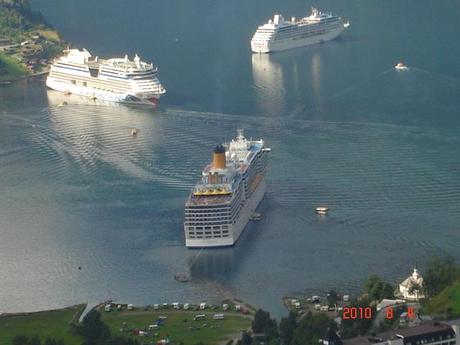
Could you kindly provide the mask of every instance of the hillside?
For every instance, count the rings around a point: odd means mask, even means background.
[[[40,12],[34,12],[30,7],[28,0],[0,0],[0,37],[6,37],[14,39],[19,38],[24,32],[32,29],[45,28],[49,28]]]
[[[431,299],[428,304],[424,308],[424,312],[425,312],[431,315],[438,315],[445,318],[455,318],[460,317],[460,279],[453,284],[447,287],[440,293]]]
[[[34,11],[31,8],[28,0],[0,0],[0,81],[15,79],[22,76],[46,71],[51,59],[62,51],[64,44],[59,35],[46,21],[40,12]]]

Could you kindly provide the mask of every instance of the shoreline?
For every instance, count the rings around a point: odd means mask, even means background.
[[[23,80],[28,80],[37,78],[43,76],[47,75],[49,72],[49,66],[48,69],[45,71],[43,71],[27,75],[20,76],[12,79],[0,80],[0,86],[3,86],[10,85],[16,82]]]
[[[0,319],[5,318],[17,317],[26,316],[32,316],[37,314],[46,313],[50,313],[57,312],[65,310],[77,310],[82,307],[80,314],[84,313],[83,312],[87,307],[87,303],[80,303],[82,304],[77,304],[60,308],[47,309],[35,311],[27,312],[6,312],[4,313],[0,312]]]
[[[16,335],[36,336],[43,340],[49,337],[65,341],[66,345],[78,345],[83,340],[81,334],[74,332],[79,328],[84,316],[91,311],[95,311],[114,337],[139,340],[152,339],[157,342],[163,340],[166,333],[178,343],[183,342],[190,337],[209,345],[227,344],[229,340],[239,340],[243,331],[250,331],[255,313],[252,307],[244,303],[233,304],[234,300],[223,300],[219,304],[195,303],[191,304],[174,303],[135,305],[108,300],[94,305],[84,304],[78,304],[62,308],[30,312],[8,313],[0,314],[0,343],[10,342]]]

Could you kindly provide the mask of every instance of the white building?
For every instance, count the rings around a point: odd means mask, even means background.
[[[334,342],[334,345],[458,345],[460,341],[460,330],[459,325],[456,324],[450,325],[442,323],[426,323],[413,327],[385,332],[371,337],[365,336],[349,339],[344,339],[342,343]]]
[[[399,285],[399,291],[402,296],[405,300],[409,300],[416,301],[425,297],[422,290],[424,282],[423,278],[418,272],[417,268],[415,266],[413,273]]]

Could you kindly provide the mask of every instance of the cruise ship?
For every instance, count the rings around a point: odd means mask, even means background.
[[[85,49],[66,49],[60,58],[56,59],[51,66],[49,74],[45,84],[50,88],[68,94],[74,94],[96,99],[113,102],[126,103],[157,104],[159,99],[166,91],[157,77],[158,69],[153,64],[144,62],[136,55],[132,61],[126,56],[122,58],[101,59],[93,56]]]
[[[201,180],[194,186],[185,204],[184,230],[186,247],[194,248],[232,246],[236,243],[264,195],[266,187],[265,175],[267,162],[267,153],[271,150],[265,146],[264,140],[247,140],[240,130],[237,137],[227,144],[217,146],[214,150],[212,163],[206,166],[202,172]]]
[[[312,11],[310,15],[299,20],[294,17],[289,21],[285,20],[281,14],[275,14],[273,19],[271,19],[266,23],[258,27],[251,41],[251,48],[254,53],[266,53],[285,50],[328,41],[337,38],[345,28],[349,26],[349,23],[344,23],[341,18],[329,13],[323,13],[312,7]]]

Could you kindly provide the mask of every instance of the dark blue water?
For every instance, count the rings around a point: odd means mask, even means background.
[[[92,303],[111,298],[137,304],[212,301],[235,296],[280,314],[283,294],[320,293],[331,287],[343,292],[357,292],[370,271],[394,281],[407,276],[416,261],[422,266],[430,255],[444,253],[460,256],[458,225],[460,221],[460,49],[459,2],[411,1],[317,1],[314,5],[341,15],[353,25],[340,39],[325,44],[264,56],[250,54],[248,42],[254,29],[277,9],[288,17],[305,13],[312,3],[301,1],[146,1],[72,1],[35,0],[31,1],[68,40],[101,56],[139,53],[143,59],[154,61],[160,67],[160,78],[169,91],[157,110],[102,104],[47,91],[41,79],[0,87],[0,311],[20,311],[57,307],[85,301]],[[182,218],[184,201],[216,143],[231,139],[241,127],[249,137],[263,137],[272,148],[266,196],[261,206],[262,221],[250,224],[235,248],[197,251],[184,249]],[[313,208],[324,203],[332,210],[327,217],[317,218]],[[181,285],[172,278],[176,273],[189,273],[193,282]],[[410,66],[409,71],[397,72],[391,67],[401,59]],[[128,135],[131,127],[140,128],[136,139]],[[65,99],[70,105],[58,106]]]

